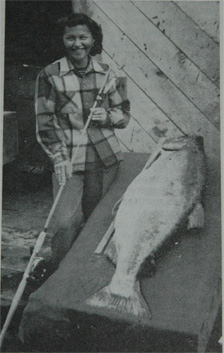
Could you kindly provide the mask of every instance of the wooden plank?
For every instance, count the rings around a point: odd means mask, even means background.
[[[128,81],[128,96],[130,100],[131,104],[131,113],[135,119],[139,122],[145,131],[152,136],[155,142],[162,136],[173,137],[182,135],[179,129],[174,125],[160,108],[147,96],[144,93],[130,78]]]
[[[219,13],[220,1],[197,1],[197,4],[193,1],[174,1],[190,18],[216,42],[219,43],[220,32],[219,29]]]
[[[150,2],[136,1],[135,3],[143,12],[166,36],[172,40],[178,48],[186,54],[188,58],[200,68],[213,82],[218,83],[219,81],[219,45],[215,42],[203,31],[174,3],[170,1],[154,1]],[[192,12],[197,9],[199,5],[199,1],[191,1]],[[184,1],[183,3],[188,3]]]
[[[131,123],[126,127],[125,131],[121,130],[116,130],[116,134],[126,143],[128,144],[133,134],[133,127],[138,132],[140,127],[147,133],[141,132],[146,145],[146,149],[140,148],[132,142],[132,146],[128,145],[129,148],[135,152],[150,152],[155,143],[153,142],[157,142],[159,138],[163,136],[170,137],[174,137],[182,135],[180,131],[169,119],[153,101],[148,97],[145,94],[137,84],[129,77],[127,83],[128,97],[131,103],[131,112],[132,118],[136,120],[138,124]],[[103,61],[110,64],[111,60],[105,52],[103,55]],[[138,104],[135,103],[137,98]],[[135,138],[138,140],[139,135]]]
[[[186,134],[199,134],[204,136],[206,153],[211,160],[214,156],[218,156],[220,148],[219,143],[219,132],[209,120],[187,99],[165,75],[161,73],[155,65],[141,52],[135,47],[131,41],[127,38],[125,45],[125,49],[121,46],[121,40],[118,39],[123,37],[123,33],[118,28],[115,24],[111,22],[105,14],[100,10],[98,6],[94,6],[94,19],[101,23],[104,35],[104,45],[105,51],[109,53],[112,57],[113,52],[120,52],[124,50],[126,51],[128,60],[124,69],[125,73],[129,76],[143,89],[146,94],[169,118],[180,129]],[[138,105],[138,96],[132,104]],[[97,3],[105,6],[105,2]]]
[[[91,308],[85,306],[85,300],[101,288],[109,283],[114,272],[114,267],[102,256],[94,255],[94,251],[103,235],[107,229],[112,219],[111,210],[114,204],[122,195],[129,184],[142,168],[146,161],[143,154],[136,155],[128,153],[123,164],[119,178],[98,205],[91,216],[69,252],[61,263],[58,270],[34,293],[30,296],[28,306],[24,312],[21,327],[26,339],[30,341],[44,337],[44,344],[49,340],[45,339],[50,333],[51,340],[55,338],[55,333],[57,329],[61,344],[65,346],[64,334],[71,327],[71,340],[74,340],[74,328],[78,323],[81,327],[77,333],[85,332],[79,322],[79,312],[91,313]],[[206,221],[204,229],[199,233],[191,235],[184,230],[180,233],[181,239],[170,251],[165,252],[158,262],[155,276],[141,278],[141,292],[152,310],[153,316],[149,326],[161,330],[168,330],[169,338],[172,331],[187,334],[198,335],[202,323],[207,312],[212,295],[212,291],[216,283],[217,266],[220,266],[220,237],[221,225],[220,198],[219,179],[216,173],[212,179],[210,174],[207,180],[208,185],[205,202]],[[101,347],[95,351],[103,352],[115,351],[120,352],[125,350],[116,350],[113,346],[105,350]],[[153,350],[147,349],[139,350],[135,351],[161,352],[161,350]],[[105,327],[106,319],[101,323],[101,334]],[[87,351],[76,346],[72,351]],[[63,324],[64,319],[68,324],[65,331]],[[85,315],[84,320],[89,322],[90,316]],[[94,335],[96,331],[94,327],[89,336]],[[51,327],[52,319],[56,325]],[[70,321],[73,316],[74,322]]]
[[[131,113],[135,119],[139,122],[146,132],[151,135],[154,140],[156,141],[162,136],[172,137],[179,136],[183,133],[173,124],[159,106],[154,103],[141,89],[133,80],[129,79],[128,82],[128,96],[130,100],[131,104]]]
[[[136,121],[131,118],[129,123],[127,127],[124,129],[116,129],[116,135],[120,141],[122,141],[128,148],[130,152],[136,152],[143,153],[143,152],[147,153],[151,153],[151,152],[156,144],[144,130],[138,125]],[[123,151],[127,152],[124,147],[122,150]]]
[[[110,18],[127,34],[140,50],[142,50],[145,54],[177,87],[180,90],[206,115],[215,126],[219,127],[219,90],[216,85],[199,70],[179,49],[133,5],[129,2],[118,2],[96,1],[100,8],[107,13]],[[144,2],[146,9],[150,10],[148,2]],[[212,59],[214,63],[214,58],[210,56],[208,60]],[[202,60],[206,62],[206,57]],[[176,27],[176,32],[179,32]],[[126,15],[128,12],[129,16]]]

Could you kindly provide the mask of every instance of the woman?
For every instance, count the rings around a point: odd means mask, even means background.
[[[126,96],[126,78],[119,78],[111,71],[109,79],[108,91],[103,99],[101,106],[93,110],[92,120],[87,131],[83,136],[77,156],[72,165],[71,160],[78,143],[81,134],[109,66],[99,62],[90,57],[102,52],[102,34],[101,27],[94,21],[84,14],[75,13],[59,21],[66,56],[44,68],[38,76],[36,94],[37,139],[53,163],[54,168],[53,179],[53,192],[55,197],[61,184],[65,185],[55,213],[56,219],[56,226],[52,244],[52,260],[54,264],[58,264],[67,252],[78,234],[83,221],[86,221],[103,195],[116,177],[121,159],[119,144],[114,133],[114,128],[125,128],[129,120],[129,102]]]

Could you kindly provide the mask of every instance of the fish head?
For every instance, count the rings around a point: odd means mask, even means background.
[[[177,150],[188,149],[199,150],[204,151],[204,141],[202,136],[194,135],[190,135],[192,136],[181,136],[173,138],[167,139],[164,142],[162,146],[162,149],[168,151],[173,151]]]

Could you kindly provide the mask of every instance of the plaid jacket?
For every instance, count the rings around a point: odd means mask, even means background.
[[[79,77],[72,63],[65,57],[49,65],[40,72],[37,79],[35,101],[37,139],[54,164],[64,160],[70,160],[76,148],[85,123],[104,79],[109,66],[91,58],[84,77]],[[111,70],[108,81],[108,90],[100,106],[105,108],[108,114],[108,118],[106,124],[99,128],[92,121],[87,131],[83,136],[81,144],[76,158],[73,165],[74,171],[83,171],[86,167],[86,155],[94,157],[94,153],[87,153],[87,147],[92,146],[105,167],[113,164],[121,160],[120,149],[118,141],[114,133],[114,128],[124,128],[128,124],[130,104],[127,99],[126,88],[126,78],[118,76]],[[93,160],[88,160],[90,163],[95,161],[93,157]]]

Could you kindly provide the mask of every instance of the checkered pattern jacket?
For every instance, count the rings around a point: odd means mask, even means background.
[[[63,58],[49,65],[41,71],[37,78],[35,102],[37,139],[54,164],[64,160],[70,160],[76,148],[84,126],[105,76],[109,66],[91,58],[84,77],[79,77],[72,64],[65,56]],[[126,78],[117,76],[112,70],[108,80],[108,90],[100,106],[105,108],[108,114],[107,121],[103,127],[98,127],[92,121],[87,131],[83,136],[79,151],[73,165],[74,171],[81,171],[85,170],[87,151],[87,147],[91,145],[96,151],[98,156],[103,163],[105,167],[109,166],[121,160],[120,147],[114,132],[114,128],[124,128],[128,124],[130,104],[127,99],[126,88]]]

